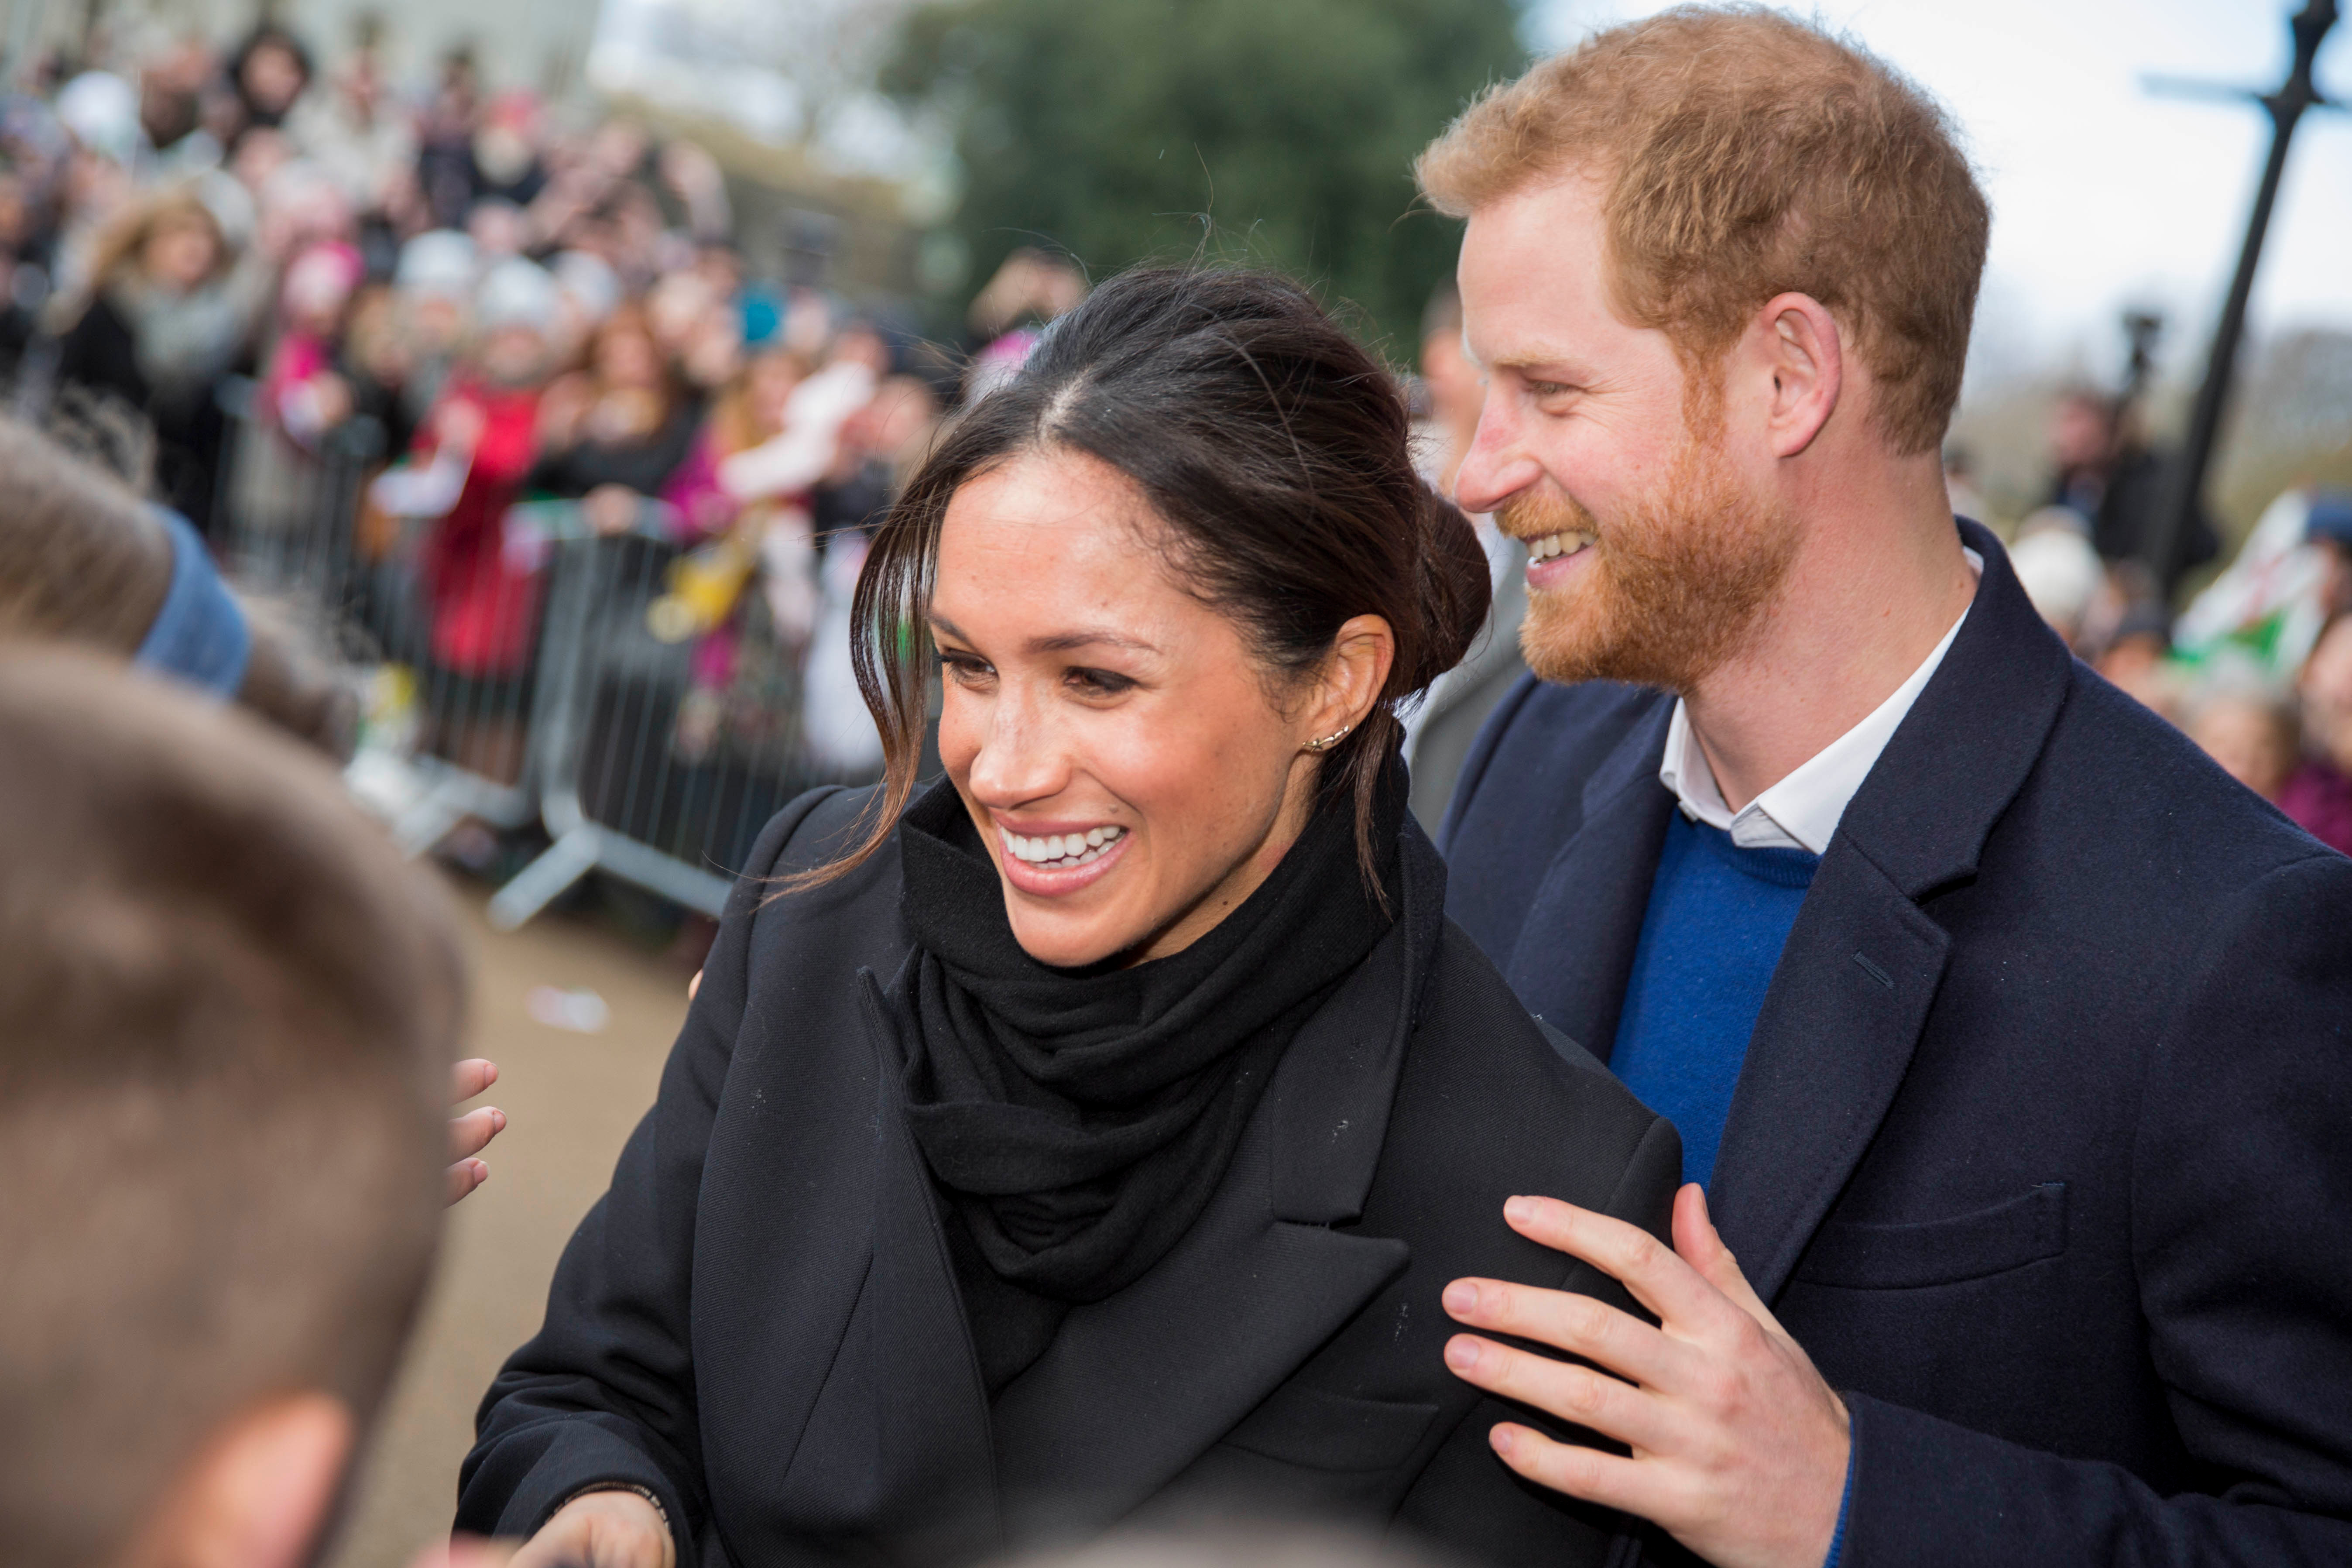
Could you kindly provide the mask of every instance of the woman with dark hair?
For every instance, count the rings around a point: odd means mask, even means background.
[[[460,1528],[530,1538],[516,1566],[969,1561],[1010,1544],[1223,1501],[1329,1513],[1423,1535],[1471,1560],[1563,1568],[1607,1554],[1612,1517],[1519,1484],[1488,1447],[1505,1410],[1446,1372],[1444,1285],[1475,1273],[1613,1296],[1613,1285],[1507,1227],[1507,1197],[1546,1192],[1663,1232],[1679,1172],[1679,1140],[1580,1049],[1533,1021],[1442,910],[1444,867],[1407,815],[1396,710],[1462,655],[1487,607],[1486,565],[1465,520],[1415,477],[1398,386],[1294,284],[1244,272],[1140,271],[1102,286],[947,436],[878,531],[856,593],[856,664],[888,754],[882,785],[805,795],[770,824],[723,928],[657,1100],[558,1269],[545,1325],[492,1385],[461,1480]],[[934,667],[945,779],[919,791],[916,776]]]

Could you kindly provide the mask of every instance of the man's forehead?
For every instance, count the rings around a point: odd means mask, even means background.
[[[1585,178],[1554,180],[1501,197],[1471,214],[1457,269],[1464,310],[1465,350],[1486,369],[1559,363],[1590,353],[1598,342],[1634,330],[1616,316],[1609,302],[1598,186]]]

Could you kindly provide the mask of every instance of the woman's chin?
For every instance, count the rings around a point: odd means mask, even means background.
[[[1034,960],[1055,968],[1082,968],[1116,955],[1139,938],[1119,916],[1102,884],[1125,860],[1129,839],[1124,837],[1095,860],[1076,868],[1046,869],[999,851],[999,862],[1006,887],[1007,914],[1017,942]]]

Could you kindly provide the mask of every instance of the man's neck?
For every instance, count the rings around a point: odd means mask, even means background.
[[[1976,585],[1931,458],[1914,475],[1907,465],[1877,495],[1848,495],[1807,510],[1807,539],[1777,600],[1744,648],[1684,694],[1692,727],[1727,805],[1736,812],[1827,747],[1873,711],[1912,675],[1969,605]]]

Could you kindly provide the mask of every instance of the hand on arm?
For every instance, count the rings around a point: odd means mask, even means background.
[[[1672,1251],[1633,1225],[1550,1199],[1517,1197],[1505,1205],[1507,1224],[1530,1239],[1583,1260],[1621,1281],[1660,1321],[1655,1327],[1586,1296],[1484,1279],[1456,1279],[1444,1296],[1447,1313],[1466,1325],[1540,1343],[1583,1358],[1603,1371],[1549,1359],[1472,1334],[1455,1335],[1445,1350],[1450,1369],[1474,1385],[1627,1444],[1628,1457],[1553,1440],[1523,1425],[1501,1423],[1491,1433],[1494,1448],[1515,1471],[1544,1487],[1651,1520],[1718,1568],[1821,1568],[1830,1550],[1843,1498],[1851,1440],[1845,1406],[1749,1287],[1707,1217],[1703,1191],[1691,1184],[1675,1198]]]

